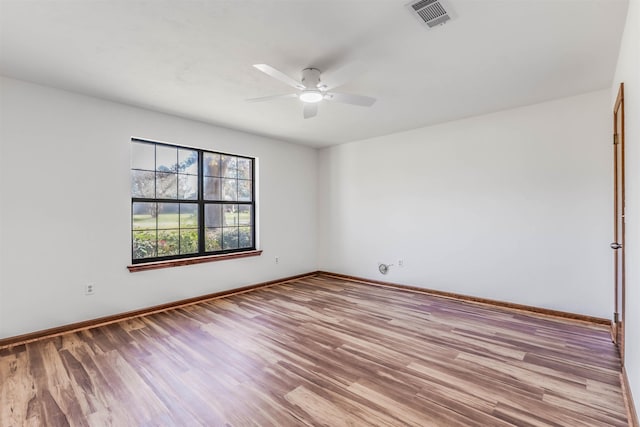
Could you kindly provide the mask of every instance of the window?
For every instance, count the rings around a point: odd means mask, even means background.
[[[247,157],[132,139],[131,185],[132,215],[132,263],[136,263],[177,259],[255,250],[255,236],[254,159]]]

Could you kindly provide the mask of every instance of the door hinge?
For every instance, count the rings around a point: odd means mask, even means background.
[[[613,314],[613,320],[614,324],[617,324],[618,322],[618,314],[619,313],[615,312]]]
[[[614,132],[613,137],[613,144],[616,145],[618,144],[618,134],[615,134]]]

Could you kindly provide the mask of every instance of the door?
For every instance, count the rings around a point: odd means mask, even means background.
[[[614,108],[613,138],[614,192],[614,235],[612,244],[614,263],[614,279],[615,307],[613,323],[613,338],[618,348],[622,364],[624,364],[625,294],[625,169],[624,146],[624,86],[621,82]]]

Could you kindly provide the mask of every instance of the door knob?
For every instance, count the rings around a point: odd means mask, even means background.
[[[613,249],[618,249],[622,248],[622,245],[616,242],[614,242],[610,244],[610,247]]]

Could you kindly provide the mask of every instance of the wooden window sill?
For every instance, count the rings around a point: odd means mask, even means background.
[[[134,264],[126,266],[130,272],[134,272],[157,269],[166,268],[211,262],[248,257],[259,256],[262,254],[262,250],[251,250],[249,251],[239,252],[224,254],[203,256],[199,257],[181,259]]]

